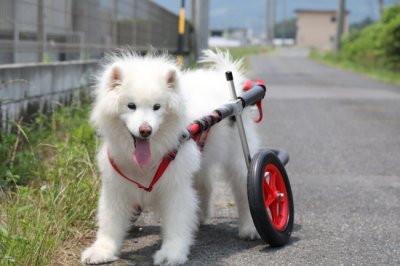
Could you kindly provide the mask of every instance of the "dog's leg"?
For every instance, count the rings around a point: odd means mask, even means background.
[[[204,168],[200,168],[202,169],[197,173],[195,177],[195,181],[194,185],[200,200],[199,207],[199,216],[200,224],[204,224],[207,220],[212,214],[213,210],[212,209],[212,205],[210,204],[211,198],[212,188],[212,184],[209,169]]]
[[[177,184],[173,187],[166,188],[158,192],[162,193],[158,208],[161,214],[163,243],[160,250],[156,252],[153,258],[156,265],[180,265],[186,262],[193,239],[194,232],[196,231],[198,225],[196,213],[197,209],[197,201],[194,190],[188,181],[186,186],[182,186]]]
[[[82,253],[81,260],[83,263],[90,264],[96,264],[108,262],[118,259],[118,253],[126,232],[129,228],[133,210],[133,206],[127,194],[123,188],[116,188],[108,184],[107,186],[103,185],[100,198],[98,214],[99,224],[99,229],[97,233],[96,241]]]
[[[130,220],[132,225],[133,224],[134,224],[140,216],[142,212],[142,207],[138,204],[133,204],[133,210]]]
[[[239,237],[243,239],[251,240],[255,239],[259,239],[260,237],[254,225],[250,212],[247,193],[247,169],[242,158],[240,157],[241,161],[235,164],[230,164],[229,167],[226,167],[227,171],[227,178],[229,183],[231,184],[232,190],[238,210],[239,220]]]

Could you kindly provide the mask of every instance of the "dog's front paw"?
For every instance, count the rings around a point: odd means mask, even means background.
[[[184,264],[187,260],[188,250],[187,248],[182,248],[182,245],[178,244],[170,243],[171,244],[163,245],[163,246],[160,250],[156,252],[153,258],[154,260],[154,264],[157,265],[180,265]]]
[[[115,254],[114,250],[108,246],[106,245],[102,245],[98,243],[95,243],[84,251],[81,256],[81,262],[87,264],[99,264],[103,263],[110,262],[117,260],[118,258]]]
[[[239,228],[239,236],[241,239],[248,240],[253,240],[260,239],[260,236],[257,231],[254,225],[253,224],[249,225],[251,224],[247,225],[241,226]]]

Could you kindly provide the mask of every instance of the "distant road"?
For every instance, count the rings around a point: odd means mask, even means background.
[[[216,214],[209,224],[200,228],[196,243],[191,250],[189,265],[400,265],[400,88],[375,82],[356,74],[328,67],[306,59],[303,52],[298,50],[285,50],[275,55],[251,57],[252,78],[262,78],[267,81],[268,91],[264,106],[264,122],[259,126],[264,145],[285,148],[289,151],[290,161],[287,168],[292,184],[295,206],[295,225],[290,244],[280,249],[271,249],[260,240],[251,242],[239,240],[237,236],[237,214],[232,198],[223,182],[216,185],[217,196],[214,202]],[[114,264],[142,265],[151,264],[151,255],[160,247],[159,224],[151,215],[145,215],[134,228],[125,244],[121,259]]]

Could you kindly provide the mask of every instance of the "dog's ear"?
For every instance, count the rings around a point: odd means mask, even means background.
[[[111,73],[109,79],[109,89],[112,90],[116,88],[116,87],[121,85],[122,81],[122,76],[120,68],[117,66],[113,66],[111,70]]]
[[[171,88],[176,88],[177,82],[177,74],[175,69],[172,69],[168,70],[166,78],[166,82],[168,87]]]

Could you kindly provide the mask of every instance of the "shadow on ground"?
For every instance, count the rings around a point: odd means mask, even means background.
[[[229,217],[217,217],[212,219],[212,223],[200,226],[199,230],[196,235],[196,239],[194,244],[191,249],[188,262],[184,265],[226,265],[225,260],[230,257],[251,250],[258,250],[259,254],[266,253],[274,253],[280,250],[280,248],[273,248],[268,246],[263,240],[247,241],[239,239],[237,232],[237,221]],[[119,259],[112,265],[152,265],[152,255],[161,247],[160,226],[134,226],[130,232],[125,242],[130,244],[124,246]],[[287,245],[291,245],[300,240],[298,237],[292,237]],[[294,231],[301,230],[301,225],[295,224]]]

